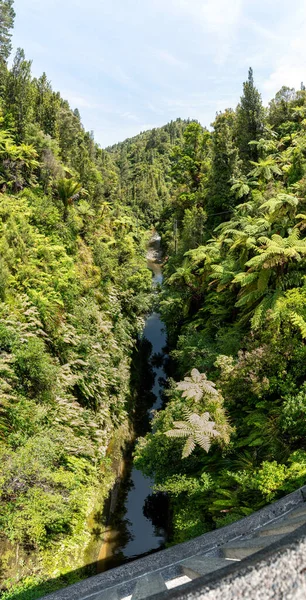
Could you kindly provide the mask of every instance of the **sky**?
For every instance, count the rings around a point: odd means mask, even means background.
[[[246,80],[249,66],[253,67],[255,82],[266,104],[284,84],[299,89],[302,81],[306,83],[306,0],[195,0],[15,0],[16,19],[13,40],[14,50],[21,46],[25,51],[27,59],[32,59],[32,74],[37,77],[46,72],[54,90],[60,92],[73,108],[79,108],[85,129],[94,131],[96,141],[103,147],[121,141],[144,130],[163,125],[177,117],[197,119],[205,126],[209,127],[217,112],[229,107],[235,108],[242,93],[242,83]]]

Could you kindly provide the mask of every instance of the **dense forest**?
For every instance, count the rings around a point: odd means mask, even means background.
[[[81,568],[90,539],[86,523],[98,500],[102,505],[115,479],[107,449],[114,438],[130,438],[135,407],[131,373],[132,358],[145,317],[152,304],[151,274],[146,265],[146,246],[154,225],[162,236],[165,278],[159,309],[168,331],[170,354],[170,376],[165,392],[164,407],[153,419],[151,432],[137,442],[134,464],[155,480],[155,489],[170,495],[173,544],[239,519],[306,482],[306,234],[306,91],[283,87],[265,109],[250,70],[237,108],[218,113],[210,130],[193,121],[178,120],[103,150],[83,127],[80,116],[51,86],[46,75],[33,79],[30,62],[20,48],[8,69],[14,20],[13,0],[0,0],[0,481],[1,575],[4,600],[37,598],[50,588],[42,586],[36,594],[37,584]]]
[[[126,416],[133,413],[133,392],[130,385],[130,369],[133,349],[151,300],[151,274],[146,267],[147,225],[130,204],[122,200],[120,193],[120,172],[110,154],[98,146],[91,135],[84,130],[77,110],[73,111],[59,93],[54,92],[45,74],[38,79],[31,77],[31,63],[20,48],[17,52],[10,70],[7,66],[14,15],[12,0],[0,1],[0,415],[0,485],[1,569],[2,587],[7,590],[5,597],[14,597],[14,584],[21,579],[21,590],[39,582],[73,571],[84,564],[84,553],[91,538],[86,523],[99,494],[100,504],[107,495],[115,477],[106,450],[116,430],[124,441],[130,434]]]
[[[306,237],[306,93],[303,84],[300,91],[283,87],[270,103],[268,109],[264,108],[250,68],[238,108],[217,114],[210,133],[195,122],[186,125],[182,142],[174,148],[171,157],[171,197],[161,214],[159,228],[162,235],[166,257],[164,269],[165,280],[160,309],[168,330],[175,377],[170,381],[166,394],[166,406],[155,418],[152,432],[138,442],[136,465],[155,479],[156,489],[170,494],[173,519],[173,542],[180,542],[209,530],[232,522],[304,484],[306,480],[306,386],[306,308]]]

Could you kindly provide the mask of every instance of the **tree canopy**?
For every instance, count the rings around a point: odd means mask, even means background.
[[[52,86],[45,73],[33,79],[30,60],[20,48],[8,69],[14,13],[13,0],[0,1],[0,523],[2,540],[7,550],[1,573],[2,598],[31,600],[36,583],[42,583],[35,596],[49,592],[46,581],[60,575],[63,586],[71,581],[70,571],[83,566],[90,538],[87,523],[100,489],[102,506],[116,478],[112,463],[130,438],[136,408],[132,373],[140,332],[153,302],[151,274],[146,265],[146,247],[153,225],[160,231],[164,253],[164,285],[157,303],[168,332],[169,356],[167,362],[169,373],[163,408],[155,415],[150,432],[138,440],[134,465],[155,480],[155,489],[168,493],[172,510],[172,542],[180,542],[241,517],[306,483],[306,287],[306,91],[283,87],[265,109],[250,68],[239,105],[217,114],[210,130],[196,121],[178,119],[103,150],[82,125],[81,115]]]

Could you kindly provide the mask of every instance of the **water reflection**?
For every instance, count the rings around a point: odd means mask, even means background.
[[[121,503],[123,508],[119,517],[114,514],[114,522],[106,536],[106,541],[99,556],[104,562],[103,570],[119,565],[126,561],[164,546],[166,535],[164,525],[167,520],[167,499],[164,494],[152,494],[153,480],[145,476],[139,471],[133,468],[124,486],[124,496]],[[140,381],[138,398],[139,412],[138,420],[142,423],[142,434],[149,430],[149,421],[156,410],[161,408],[162,402],[163,385],[166,377],[164,369],[166,338],[166,332],[165,327],[158,313],[153,312],[146,321],[140,345],[139,359],[140,363]],[[163,280],[160,255],[160,239],[156,234],[151,241],[148,252],[148,266],[153,274],[153,285],[157,291]],[[140,411],[142,405],[145,411]]]

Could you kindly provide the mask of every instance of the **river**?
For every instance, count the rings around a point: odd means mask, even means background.
[[[164,495],[152,495],[153,480],[145,476],[139,471],[128,466],[123,482],[118,504],[122,501],[122,507],[118,505],[110,519],[111,523],[105,535],[104,541],[99,555],[98,568],[100,572],[164,547],[167,535],[164,523],[167,519],[167,501]],[[150,397],[150,407],[146,411],[146,425],[142,435],[149,430],[154,411],[160,409],[162,405],[162,396],[165,379],[164,361],[166,357],[165,350],[167,341],[165,327],[158,313],[152,312],[146,319],[140,347],[147,350],[147,358],[141,361],[142,369],[141,377],[146,391],[143,395],[146,406]],[[150,241],[147,255],[148,267],[153,273],[152,284],[157,294],[159,287],[163,281],[161,261],[161,240],[156,232]]]

